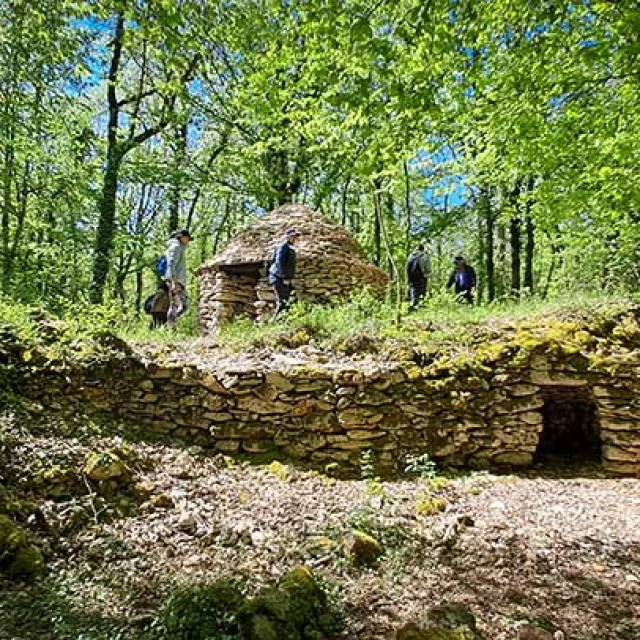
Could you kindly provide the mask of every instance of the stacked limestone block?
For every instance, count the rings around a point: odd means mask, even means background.
[[[253,454],[268,453],[322,469],[335,462],[345,475],[358,473],[362,451],[372,451],[381,472],[401,471],[407,456],[427,453],[442,464],[478,467],[531,465],[547,435],[561,432],[552,410],[557,402],[585,410],[589,420],[570,423],[570,436],[575,425],[587,425],[595,440],[604,470],[613,474],[640,476],[640,324],[635,313],[596,325],[591,334],[572,323],[564,325],[566,330],[515,330],[509,326],[501,336],[492,329],[495,342],[484,341],[454,352],[451,344],[428,353],[415,351],[400,358],[371,356],[356,359],[307,347],[297,350],[225,355],[198,342],[161,352],[157,348],[131,347],[112,337],[95,345],[89,355],[57,360],[55,352],[23,343],[17,333],[0,332],[0,379],[8,393],[32,400],[48,410],[95,413],[100,419],[116,418],[139,429],[144,427],[227,453]]]
[[[601,436],[603,443],[603,463],[606,469],[617,474],[640,476],[640,439],[638,431],[638,426],[640,422],[640,390],[637,386],[629,385],[622,385],[614,387],[598,386],[594,389],[598,402],[600,418]]]
[[[209,333],[209,328],[220,326],[234,318],[243,316],[254,319],[256,311],[255,306],[255,278],[246,275],[223,271],[209,271],[201,273],[200,286],[200,296],[199,307],[208,311],[200,314],[200,325],[203,333]]]
[[[374,296],[383,297],[389,282],[387,274],[367,261],[365,254],[353,236],[343,228],[330,222],[324,217],[303,206],[290,204],[282,206],[260,219],[250,228],[236,237],[225,250],[198,270],[200,285],[199,311],[201,327],[204,333],[212,332],[224,322],[236,315],[237,309],[244,313],[245,306],[237,307],[235,288],[241,285],[231,275],[239,269],[253,268],[255,272],[252,283],[253,292],[240,294],[242,304],[250,297],[253,308],[251,315],[260,321],[273,313],[274,293],[266,278],[265,262],[282,241],[287,228],[295,227],[303,234],[297,246],[297,277],[294,283],[296,298],[302,301],[318,303],[328,303],[348,298],[353,291],[367,288]]]
[[[601,373],[572,371],[569,363],[550,356],[537,356],[534,361],[520,367],[498,367],[482,376],[443,379],[430,372],[398,363],[363,362],[359,363],[278,360],[214,360],[210,357],[198,363],[166,362],[162,364],[137,360],[113,362],[102,373],[89,370],[70,375],[50,375],[39,385],[33,380],[25,391],[46,406],[77,405],[209,447],[224,453],[269,453],[321,468],[336,462],[345,475],[358,473],[362,451],[372,450],[381,472],[392,474],[402,469],[406,456],[427,453],[443,464],[477,467],[528,466],[533,462],[543,427],[542,408],[547,387],[564,388],[569,395],[577,387],[593,397],[601,427],[603,468],[611,473],[640,476],[640,385],[634,375],[623,381]]]

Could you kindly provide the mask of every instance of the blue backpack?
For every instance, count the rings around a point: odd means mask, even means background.
[[[157,259],[155,266],[156,272],[160,278],[164,278],[166,274],[168,264],[167,263],[167,259],[165,255],[164,255]]]

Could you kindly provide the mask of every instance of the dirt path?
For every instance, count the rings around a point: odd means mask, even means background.
[[[92,523],[93,516],[52,545],[49,577],[37,587],[16,589],[5,583],[0,598],[0,638],[71,638],[81,628],[85,638],[141,638],[140,629],[155,615],[166,593],[178,582],[215,579],[224,575],[240,576],[250,593],[300,562],[312,565],[346,612],[345,638],[368,640],[393,638],[393,630],[439,603],[463,602],[474,612],[485,640],[515,639],[514,623],[525,618],[546,618],[573,640],[630,640],[640,638],[640,480],[627,479],[496,476],[475,473],[451,479],[387,482],[341,481],[277,465],[269,467],[228,466],[223,460],[163,446],[133,445],[136,464],[135,480],[150,496],[133,515]],[[84,441],[26,436],[6,449],[7,482],[17,485],[39,464],[79,464],[92,446],[104,449],[115,444],[112,440]],[[370,532],[382,542],[386,554],[376,567],[355,570],[344,556],[343,541],[353,527]],[[42,502],[50,523],[63,523],[71,503],[86,504],[78,498]],[[38,615],[34,608],[43,598],[43,588],[50,590]],[[44,544],[51,544],[51,532],[43,535]],[[426,514],[442,505],[445,511]],[[36,613],[41,619],[24,622]]]

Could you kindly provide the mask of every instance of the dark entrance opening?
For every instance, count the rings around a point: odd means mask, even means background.
[[[542,410],[544,421],[537,451],[538,458],[559,458],[577,461],[601,461],[601,447],[600,430],[595,405],[587,389],[578,387],[553,387],[545,390],[543,395],[544,405]]]
[[[225,319],[230,319],[234,317],[245,316],[255,320],[257,296],[256,288],[260,280],[262,263],[249,262],[224,266],[222,270],[225,275],[224,291],[218,291],[218,299],[226,305],[227,311]]]

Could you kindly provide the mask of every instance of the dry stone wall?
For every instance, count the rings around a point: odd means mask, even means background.
[[[639,362],[623,363],[614,370],[590,371],[581,357],[568,358],[536,353],[521,365],[508,361],[474,372],[446,374],[409,363],[349,362],[319,362],[312,357],[294,358],[274,355],[264,360],[205,360],[186,364],[182,362],[160,363],[134,355],[97,368],[77,370],[74,374],[39,376],[22,388],[25,394],[40,401],[45,407],[81,405],[131,423],[179,437],[227,454],[271,454],[321,468],[336,462],[344,475],[358,472],[361,451],[372,450],[381,472],[391,474],[402,469],[406,455],[427,453],[443,464],[478,467],[531,465],[539,443],[544,426],[544,407],[548,391],[592,400],[602,443],[603,468],[615,474],[640,475],[640,380],[637,374]]]

